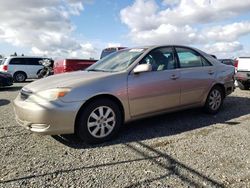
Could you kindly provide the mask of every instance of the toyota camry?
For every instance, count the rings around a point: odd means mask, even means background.
[[[111,138],[118,133],[120,127],[125,123],[134,120],[159,114],[191,108],[201,107],[207,112],[213,114],[217,113],[221,107],[226,96],[234,91],[234,67],[222,64],[216,59],[202,51],[192,47],[172,45],[164,46],[149,46],[123,49],[100,60],[91,66],[86,70],[52,76],[31,83],[22,88],[14,102],[14,106],[17,122],[34,133],[52,135],[77,133],[75,134],[86,143],[98,143],[103,142]]]

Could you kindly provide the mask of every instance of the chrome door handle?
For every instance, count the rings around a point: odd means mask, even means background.
[[[176,75],[171,75],[170,79],[171,78],[173,80],[179,79],[178,78],[178,76]]]
[[[215,73],[214,72],[213,70],[209,70],[208,73],[209,74],[211,75]]]

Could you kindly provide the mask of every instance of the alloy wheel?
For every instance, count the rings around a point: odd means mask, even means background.
[[[222,100],[221,92],[216,89],[214,89],[210,94],[209,99],[209,103],[208,103],[210,108],[215,111],[216,110],[220,107]]]
[[[23,82],[25,79],[25,75],[20,73],[19,73],[15,75],[15,78],[17,82]]]
[[[96,138],[103,138],[107,136],[111,133],[115,126],[116,122],[116,117],[114,112],[110,107],[106,106],[99,106],[91,112],[88,118],[87,125],[88,130],[91,135]]]

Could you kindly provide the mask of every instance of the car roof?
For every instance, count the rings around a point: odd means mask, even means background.
[[[17,58],[39,58],[46,59],[50,59],[52,58],[45,57],[31,56],[10,56],[5,58],[12,58],[10,59]]]
[[[181,47],[190,48],[195,50],[199,50],[200,52],[200,50],[194,47],[190,46],[183,45],[173,44],[168,44],[164,45],[150,45],[140,46],[129,48],[126,49],[142,48],[152,49],[162,47]]]

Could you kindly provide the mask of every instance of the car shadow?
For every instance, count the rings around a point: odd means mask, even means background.
[[[121,129],[118,136],[112,140],[102,144],[92,145],[88,145],[83,143],[74,135],[67,135],[53,136],[56,140],[67,146],[72,148],[79,149],[108,146],[110,145],[117,144],[135,142],[141,141],[149,139],[162,137],[174,135],[185,132],[219,123],[224,124],[230,126],[236,126],[241,123],[233,120],[234,119],[245,115],[250,114],[250,102],[249,98],[230,96],[225,99],[223,106],[218,114],[214,115],[207,114],[203,112],[200,108],[176,112],[157,116],[140,120],[125,124]]]
[[[11,102],[8,100],[4,99],[0,99],[0,107],[6,105],[7,105]]]
[[[23,86],[9,86],[7,87],[0,87],[0,92],[9,91],[17,91],[21,90]]]

